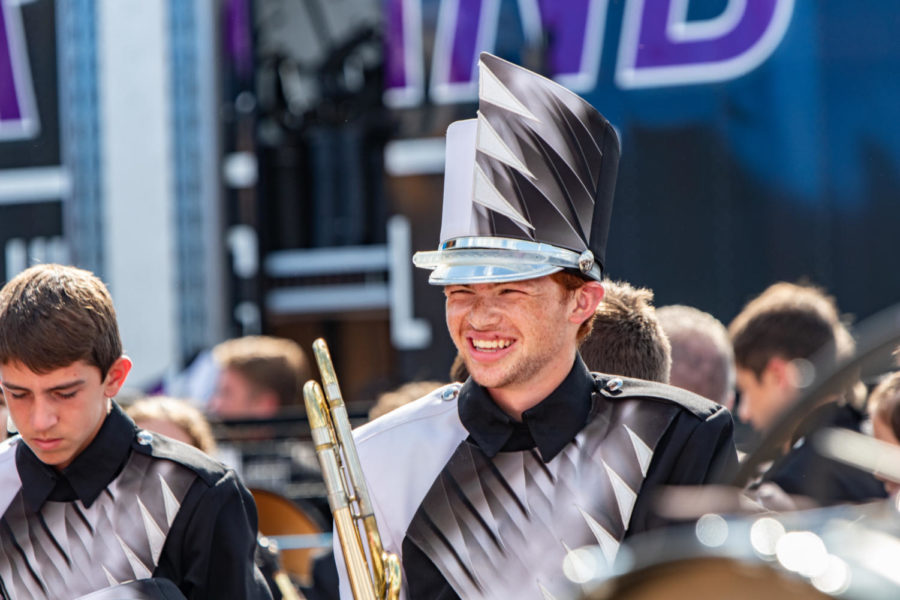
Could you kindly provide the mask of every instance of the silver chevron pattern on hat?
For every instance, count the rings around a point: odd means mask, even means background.
[[[463,441],[429,491],[406,534],[430,558],[461,598],[507,598],[520,600],[574,597],[575,588],[562,575],[562,562],[569,550],[598,543],[607,559],[612,561],[625,534],[654,449],[675,414],[636,400],[602,404],[604,408],[564,450],[546,465],[537,451],[503,452],[490,459],[471,443]]]
[[[192,471],[171,461],[154,459],[134,452],[120,474],[88,508],[80,502],[46,502],[39,513],[29,512],[20,493],[15,497],[0,521],[0,577],[11,600],[37,600],[76,597],[126,581],[150,577],[155,569],[165,541],[181,502],[196,477]]]
[[[604,153],[598,140],[615,135],[606,120],[588,103],[575,94],[550,80],[486,53],[480,58],[479,110],[474,201],[489,210],[487,223],[480,228],[494,235],[528,239],[548,243],[580,253],[590,248],[595,204],[600,191]]]

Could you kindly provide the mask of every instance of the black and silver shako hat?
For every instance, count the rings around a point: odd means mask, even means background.
[[[515,281],[540,277],[568,268],[596,280],[601,280],[620,149],[617,134],[605,118],[586,101],[553,81],[487,53],[480,54],[479,109],[477,119],[458,121],[448,127],[441,238],[439,250],[415,253],[413,259],[415,266],[433,270],[428,282],[437,285]]]

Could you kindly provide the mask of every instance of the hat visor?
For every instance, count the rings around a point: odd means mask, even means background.
[[[553,264],[546,255],[527,252],[516,252],[505,249],[466,248],[425,252],[417,252],[412,259],[417,267],[433,270],[428,283],[437,285],[508,282],[537,278],[563,270],[563,265]]]
[[[561,271],[562,267],[543,264],[521,264],[516,266],[502,265],[441,265],[434,269],[429,278],[429,283],[433,285],[440,285],[511,282],[537,278]]]

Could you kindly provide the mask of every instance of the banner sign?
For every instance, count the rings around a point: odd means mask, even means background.
[[[722,13],[706,18],[689,18],[689,0],[627,0],[621,24],[614,82],[622,89],[660,87],[726,81],[750,72],[768,58],[781,42],[794,10],[794,0],[728,0]],[[525,41],[532,44],[544,44],[549,75],[565,86],[581,94],[592,91],[597,84],[610,6],[608,0],[518,0],[519,19]],[[435,103],[468,102],[476,98],[477,58],[481,51],[494,52],[501,25],[501,0],[440,0],[434,32],[429,97]],[[386,99],[389,105],[399,107],[419,104],[425,97],[422,0],[386,0]]]
[[[32,80],[19,3],[8,0],[0,0],[0,141],[15,139],[27,139],[36,137],[41,129],[34,99],[34,85]]]

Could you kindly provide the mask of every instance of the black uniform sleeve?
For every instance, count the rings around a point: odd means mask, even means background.
[[[681,411],[670,426],[657,446],[646,478],[635,505],[626,537],[648,530],[672,524],[658,515],[656,510],[657,490],[662,486],[682,486],[727,483],[736,472],[738,463],[733,437],[733,423],[731,415],[726,409],[720,407],[707,417],[701,418],[689,411]]]
[[[883,484],[871,474],[851,466],[840,463],[820,454],[804,436],[783,456],[779,458],[763,476],[763,481],[773,482],[788,494],[805,496],[824,506],[850,502],[864,502],[886,498],[886,493]],[[865,415],[849,404],[828,403],[819,407],[809,415],[803,425],[805,434],[815,431],[823,427],[836,427],[860,433]]]
[[[883,484],[871,474],[851,466],[836,462],[818,453],[806,440],[802,445],[794,448],[785,456],[778,460],[764,476],[762,480],[774,482],[785,492],[791,495],[806,496],[821,506],[829,506],[842,503],[851,503],[866,502],[886,498],[886,493]]]
[[[230,469],[211,486],[199,479],[187,494],[169,535],[155,576],[167,577],[178,583],[181,590],[189,600],[209,600],[231,598],[253,600],[271,600],[271,594],[253,558],[256,548],[257,516],[255,504],[250,494]]]

